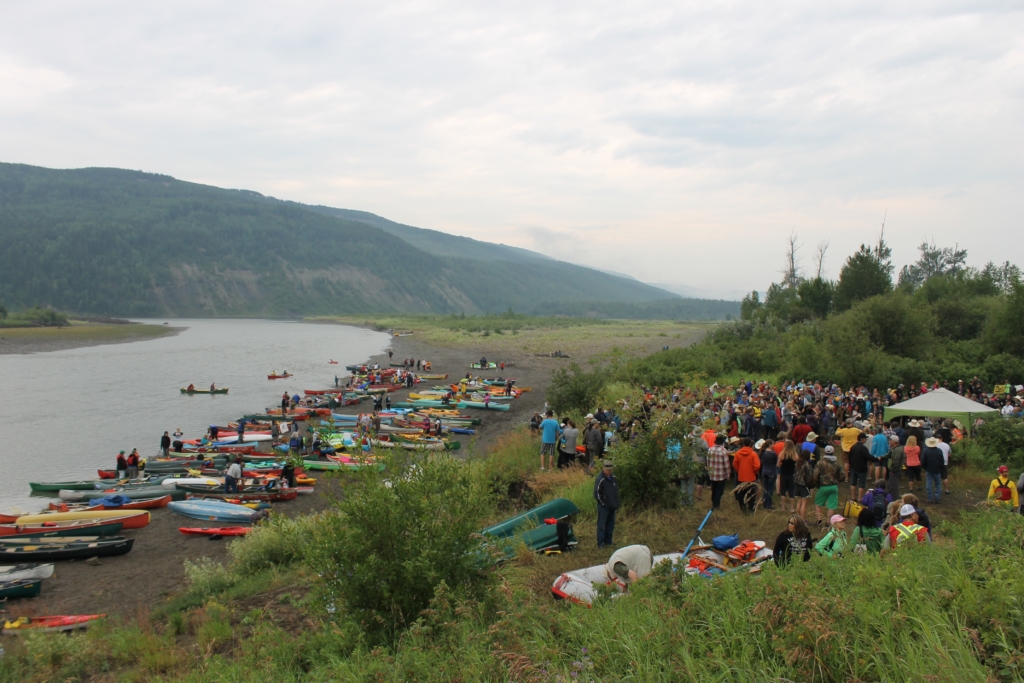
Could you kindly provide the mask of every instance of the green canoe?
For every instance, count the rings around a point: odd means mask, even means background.
[[[303,466],[307,470],[330,471],[349,471],[359,469],[366,465],[350,465],[338,463],[331,461],[325,461],[323,462],[305,462]],[[385,465],[382,463],[377,466],[379,470],[383,470]]]
[[[558,547],[557,527],[553,524],[543,524],[527,532],[499,539],[493,545],[507,560],[515,556],[520,542],[524,543],[531,551],[536,552]],[[568,536],[569,545],[575,546],[578,542],[571,527]]]
[[[543,525],[544,519],[553,518],[561,520],[580,512],[579,508],[570,500],[563,498],[557,498],[549,502],[483,530],[482,534],[498,538],[504,538],[514,536],[518,527],[526,526]]]
[[[62,490],[95,490],[95,480],[89,480],[87,481],[51,482],[30,482],[30,487],[32,491],[39,492],[56,492]]]
[[[0,582],[0,599],[14,598],[35,597],[39,595],[41,590],[41,580],[13,580],[15,581]]]

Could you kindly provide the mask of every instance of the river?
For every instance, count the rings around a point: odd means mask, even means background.
[[[387,348],[391,338],[386,334],[355,327],[285,321],[200,319],[170,321],[172,326],[186,328],[179,334],[158,339],[25,355],[0,355],[0,373],[7,398],[7,421],[0,431],[0,461],[5,475],[0,481],[0,511],[13,505],[35,512],[45,501],[30,494],[29,481],[63,481],[95,478],[97,468],[114,468],[116,452],[136,447],[143,456],[156,455],[162,433],[181,427],[186,439],[201,436],[210,424],[222,424],[279,403],[281,393],[333,386],[334,376],[347,374],[343,366],[364,362]],[[211,383],[231,389],[227,395],[182,395],[178,389],[192,383],[206,389]],[[267,374],[286,370],[295,376],[281,380],[267,380]],[[164,320],[139,321],[162,325]]]

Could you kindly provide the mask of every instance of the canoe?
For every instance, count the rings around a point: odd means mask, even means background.
[[[207,528],[179,527],[180,532],[187,535],[201,535],[238,536],[242,536],[250,532],[253,528],[249,527],[219,527]]]
[[[493,369],[499,366],[495,363],[488,363],[484,366],[479,363],[474,363],[470,365],[470,369]]]
[[[27,580],[38,580],[50,578],[54,572],[54,564],[25,563],[16,565],[0,566],[0,581]]]
[[[183,394],[211,394],[209,395],[218,394],[227,394],[229,390],[228,388],[210,390],[208,389],[195,389],[181,388],[180,391]]]
[[[177,501],[170,503],[169,508],[174,512],[183,516],[208,521],[244,523],[251,522],[256,515],[256,511],[249,508],[220,501],[187,500],[185,501]]]
[[[161,485],[166,488],[176,488],[185,485],[201,484],[218,485],[221,483],[208,477],[183,477],[181,478],[167,479],[162,482]]]
[[[86,629],[92,623],[106,616],[105,614],[95,614],[91,615],[52,616],[30,617],[21,617],[12,621],[4,621],[2,632],[5,635],[14,635],[27,632],[56,632]]]
[[[118,510],[136,510],[153,509],[166,507],[172,498],[169,494],[155,498],[137,500],[120,506],[98,505],[92,505],[87,509]]]
[[[545,519],[552,518],[561,520],[580,512],[579,508],[571,501],[565,498],[556,498],[535,508],[497,524],[482,530],[483,535],[499,538],[504,538],[514,536],[518,528],[526,526],[535,526],[544,523]]]
[[[306,463],[306,468],[319,471],[346,471],[358,469],[365,466],[370,465],[378,467],[378,469],[383,470],[385,466],[383,463],[362,463],[355,461],[349,463],[330,461],[325,462],[310,462]]]
[[[39,595],[41,590],[41,580],[12,580],[10,581],[0,581],[0,599],[35,597]]]
[[[113,536],[119,534],[124,525],[115,518],[108,520],[71,520],[52,522],[38,522],[22,525],[12,524],[0,525],[0,537],[6,537],[20,535],[30,535],[42,537],[56,537],[89,535],[102,536]]]
[[[417,376],[421,379],[430,380],[437,380],[446,379],[450,376],[447,374],[422,374]]]
[[[38,514],[22,515],[8,522],[22,525],[31,523],[70,520],[95,519],[104,519],[115,518],[122,523],[125,530],[142,528],[149,524],[151,513],[145,510],[136,511],[128,515],[119,510],[89,510],[87,511],[63,512],[53,512]]]
[[[106,491],[68,491],[62,490],[57,493],[62,500],[77,501],[87,501],[106,497],[114,494],[125,496],[134,500],[160,498],[169,495],[175,500],[181,500],[185,496],[178,490],[170,490],[161,486],[156,486],[138,489],[117,489]]]
[[[122,537],[95,537],[91,540],[74,539],[70,542],[63,542],[62,539],[24,537],[29,543],[13,543],[5,539],[0,539],[0,558],[14,559],[18,562],[44,562],[123,555],[130,551],[135,540]]]
[[[267,378],[271,380],[279,379],[284,378],[288,378],[294,376],[290,373],[286,373],[284,374],[276,375],[272,374],[268,374]]]
[[[506,403],[496,403],[492,401],[488,405],[482,402],[468,401],[463,401],[458,404],[459,409],[465,408],[482,409],[488,410],[507,411],[511,408],[511,405]]]
[[[95,490],[95,480],[83,480],[81,481],[53,482],[30,482],[29,486],[33,492],[57,492],[61,490]]]
[[[272,491],[245,491],[226,493],[222,487],[211,487],[189,486],[183,488],[187,493],[202,496],[208,498],[236,499],[246,501],[283,501],[294,500],[299,495],[295,489],[284,489]]]

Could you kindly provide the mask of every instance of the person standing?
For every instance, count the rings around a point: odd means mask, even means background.
[[[987,499],[1003,507],[1009,507],[1014,510],[1019,509],[1019,495],[1017,486],[1009,479],[1008,475],[1009,469],[1006,465],[998,467],[998,476],[991,481]]]
[[[717,434],[715,440],[715,445],[708,449],[707,463],[708,475],[710,482],[713,509],[719,509],[727,481],[730,475],[731,463],[729,454],[724,445],[726,438],[724,434]]]
[[[616,512],[620,505],[620,500],[618,483],[612,472],[613,462],[605,459],[601,473],[596,476],[593,495],[597,503],[597,540],[598,548],[602,548],[613,544],[613,535],[615,524]]]
[[[561,429],[561,442],[562,446],[559,450],[559,460],[558,465],[560,469],[572,466],[576,460],[576,448],[579,432],[574,423],[571,419],[566,418]]]
[[[775,445],[783,444],[779,454],[778,472],[779,472],[778,488],[783,511],[788,511],[794,515],[797,511],[797,504],[795,494],[795,473],[798,462],[798,456],[795,444],[787,438],[786,434],[782,433],[779,440]]]
[[[900,488],[902,473],[906,464],[906,458],[904,447],[899,444],[899,436],[895,433],[888,437],[889,439],[891,448],[888,460],[888,477],[886,483],[886,491],[895,499],[900,497]]]
[[[852,448],[857,442],[857,438],[861,431],[854,424],[854,420],[852,417],[846,419],[844,428],[835,429],[835,435],[841,439],[841,448],[843,455],[843,464],[845,472],[849,475],[850,471],[849,457],[849,453]],[[852,477],[851,479],[851,487],[852,485]]]
[[[128,465],[124,450],[121,450],[117,456],[116,463],[117,479],[120,480],[127,478]]]
[[[949,466],[951,451],[951,441],[952,437],[950,428],[946,427],[947,422],[935,433],[939,440],[937,447],[943,454],[944,464],[942,470],[942,481],[945,494],[950,494],[949,485]],[[947,441],[946,433],[949,436]]]
[[[928,502],[940,503],[942,488],[942,475],[944,467],[944,457],[942,451],[937,447],[941,442],[936,438],[932,437],[925,440],[926,445],[921,454],[921,465],[925,473],[926,481],[926,493]]]
[[[757,482],[761,464],[758,454],[751,448],[751,442],[750,438],[744,438],[741,443],[741,447],[733,457],[733,468],[736,472],[737,478],[736,498],[742,510],[752,513],[756,507],[758,500]]]
[[[815,508],[817,521],[820,525],[827,519],[831,519],[838,509],[839,500],[838,491],[838,484],[845,479],[845,472],[837,461],[833,446],[826,446],[824,455],[818,463],[815,469],[814,478],[818,489],[815,498]],[[824,507],[825,515],[821,514]]]
[[[553,410],[548,409],[545,414],[545,419],[540,423],[541,439],[542,440],[540,453],[541,463],[540,469],[544,472],[546,464],[548,469],[555,469],[555,463],[556,447],[560,430],[558,422],[553,418]],[[549,457],[546,463],[545,456]]]
[[[236,493],[239,491],[238,482],[242,477],[241,458],[239,455],[232,464],[228,468],[225,473],[225,493]]]
[[[127,475],[129,479],[136,479],[139,475],[140,456],[138,453],[136,448],[133,448],[127,459]]]
[[[879,428],[871,440],[869,449],[872,460],[874,471],[871,475],[874,480],[880,479],[885,480],[887,477],[886,473],[888,457],[890,452],[889,439],[884,430]]]
[[[588,474],[591,472],[593,463],[598,461],[603,457],[604,445],[604,432],[597,420],[591,419],[586,428],[584,434],[584,444],[586,448],[586,455],[585,466]]]
[[[171,443],[171,439],[168,431],[165,431],[162,436],[160,440],[160,447],[162,454],[164,458],[168,458]]]
[[[867,492],[867,480],[869,465],[871,461],[871,454],[866,445],[867,435],[858,430],[855,443],[851,447],[848,453],[850,478],[850,499],[857,501]]]
[[[906,468],[908,474],[909,488],[911,494],[914,490],[914,482],[921,482],[921,451],[916,435],[910,434],[907,439],[904,449]]]

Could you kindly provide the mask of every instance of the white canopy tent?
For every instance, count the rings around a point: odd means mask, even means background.
[[[959,419],[968,429],[972,428],[973,418],[980,416],[998,415],[999,411],[945,389],[940,389],[935,390],[884,409],[885,420],[889,420],[896,417],[906,416],[919,417],[942,417]]]

